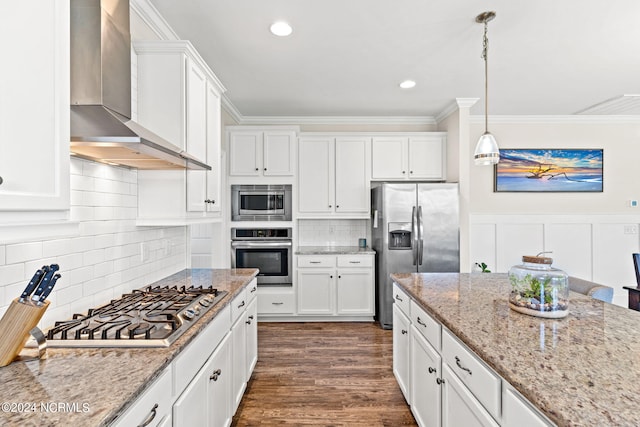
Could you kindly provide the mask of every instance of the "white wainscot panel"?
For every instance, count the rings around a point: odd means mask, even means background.
[[[588,280],[592,280],[592,224],[567,224],[553,223],[545,226],[545,251],[551,251],[551,254],[545,254],[553,259],[553,267],[558,268],[564,271],[569,275]]]
[[[511,266],[522,264],[522,255],[535,255],[544,250],[544,228],[543,224],[520,223],[522,224],[497,224],[497,260],[495,272],[508,272]]]
[[[486,263],[490,271],[495,272],[496,266],[496,224],[470,224],[470,263],[471,261],[470,271],[476,271],[475,263]]]
[[[636,286],[636,281],[632,258],[632,253],[639,251],[639,234],[625,234],[625,228],[632,225],[638,230],[638,224],[618,224],[594,224],[593,243],[593,281],[602,284],[613,287],[614,291],[613,303],[626,307],[628,294],[626,290],[622,289],[622,286]]]

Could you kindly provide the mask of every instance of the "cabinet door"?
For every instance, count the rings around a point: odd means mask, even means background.
[[[368,173],[368,149],[370,142],[369,138],[359,138],[355,139],[347,138],[337,138],[335,144],[335,201],[337,213],[368,213],[370,208],[370,189]]]
[[[335,294],[335,282],[333,270],[312,270],[298,269],[298,314],[331,315],[335,312],[334,306]]]
[[[374,296],[374,284],[373,275],[371,270],[354,269],[338,269],[337,292],[337,314],[342,315],[374,315],[374,310],[373,304]]]
[[[231,361],[231,349],[229,343],[229,336],[228,334],[211,356],[204,369],[204,374],[208,381],[207,398],[208,417],[209,421],[208,426],[213,427],[225,427],[230,425],[233,413],[231,410],[231,382],[232,378]],[[190,425],[202,425],[200,424],[187,424]],[[175,424],[178,425],[188,425],[186,424]]]
[[[408,174],[407,167],[407,150],[408,138],[404,137],[374,137],[372,140],[372,179],[407,179]]]
[[[246,381],[247,377],[246,372],[247,340],[246,325],[247,315],[245,310],[232,327],[231,339],[232,345],[232,372],[231,413],[235,412],[242,398],[246,385]]]
[[[411,402],[410,395],[410,344],[409,337],[410,323],[408,317],[403,314],[396,304],[393,304],[393,371],[399,386],[407,402]]]
[[[0,29],[0,35],[3,41],[3,55],[7,61],[0,69],[0,187],[0,210],[63,210],[69,208],[69,2],[62,0],[35,0],[24,2],[3,2],[0,11],[5,18]]]
[[[207,125],[207,163],[212,167],[212,171],[207,171],[205,209],[209,212],[221,212],[221,195],[220,191],[221,183],[221,143],[220,139],[221,125],[221,117],[220,96],[210,83],[207,86],[206,104],[207,102],[207,115],[206,119]]]
[[[299,169],[298,173],[299,191],[299,212],[304,213],[328,214],[334,212],[334,181],[335,177],[334,170],[334,142],[332,138],[301,138],[299,142]]]
[[[409,178],[413,179],[445,180],[445,138],[441,136],[428,136],[426,137],[410,137],[408,144]]]
[[[173,419],[174,425],[181,426],[203,426],[208,424],[208,414],[207,399],[209,376],[209,370],[204,366],[198,373],[173,405]]]
[[[512,389],[511,386],[503,382],[504,385],[502,397],[502,421],[501,425],[504,427],[547,427],[552,425],[537,410],[532,408],[519,393]]]
[[[186,65],[187,69],[186,74],[186,151],[197,158],[207,160],[207,80],[204,72],[191,60],[187,60]],[[206,210],[206,187],[207,171],[200,171],[186,170],[187,180],[187,211],[193,211],[202,212]]]
[[[473,395],[464,385],[444,362],[442,365],[442,427],[456,427],[460,426],[471,427],[496,427],[499,425],[495,421]]]
[[[257,315],[257,298],[254,298],[247,307],[247,315],[246,326],[247,332],[246,334],[247,338],[246,361],[246,381],[248,382],[256,365],[258,357],[258,335],[257,326],[258,322]]]
[[[291,176],[294,172],[294,152],[295,132],[283,131],[265,131],[263,135],[263,174],[266,176]]]
[[[236,176],[260,176],[262,149],[262,132],[242,131],[230,132],[229,139],[229,175]]]
[[[440,427],[441,417],[441,385],[436,381],[440,378],[441,372],[441,357],[416,328],[412,324],[410,333],[411,341],[411,354],[410,358],[411,364],[411,409],[418,424],[424,427]]]

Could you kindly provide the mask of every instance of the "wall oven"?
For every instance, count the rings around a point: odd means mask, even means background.
[[[272,285],[292,286],[292,237],[291,228],[231,228],[231,268],[256,268],[260,269],[257,280],[259,286]]]
[[[232,185],[231,188],[232,221],[290,221],[292,217],[292,185]]]

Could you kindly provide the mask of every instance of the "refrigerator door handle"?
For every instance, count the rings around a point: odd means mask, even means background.
[[[418,265],[422,265],[423,261],[423,254],[424,242],[423,238],[424,232],[423,223],[422,206],[418,206],[417,226],[418,232],[418,237],[417,235],[418,243]]]
[[[417,233],[417,225],[416,206],[413,206],[412,211],[412,251],[413,265],[417,265],[418,246]]]

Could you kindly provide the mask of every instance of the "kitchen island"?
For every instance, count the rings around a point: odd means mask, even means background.
[[[107,426],[125,412],[145,390],[217,316],[241,292],[249,285],[258,273],[258,269],[195,269],[184,270],[152,284],[154,286],[177,286],[212,287],[229,293],[170,346],[165,348],[51,348],[47,350],[46,357],[40,360],[18,361],[0,369],[0,395],[2,399],[2,410],[0,414],[0,425],[7,426],[71,426]],[[172,390],[165,390],[170,395]]]
[[[448,273],[392,274],[392,279],[424,310],[447,329],[553,422],[560,426],[639,426],[640,422],[637,399],[640,388],[640,365],[636,362],[640,351],[640,313],[594,299],[574,292],[570,293],[569,316],[563,319],[545,319],[521,314],[509,308],[508,298],[510,286],[507,274],[475,273],[468,274]]]

